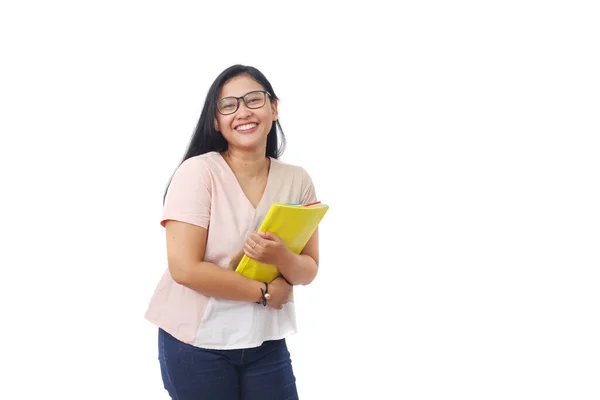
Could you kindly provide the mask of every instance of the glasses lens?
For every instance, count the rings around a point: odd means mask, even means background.
[[[218,110],[223,114],[230,114],[236,111],[238,102],[237,103],[237,99],[233,98],[225,98],[221,100],[220,100],[217,106],[218,106]]]
[[[265,94],[262,92],[249,92],[244,98],[245,103],[248,107],[253,109],[262,107],[265,103]]]

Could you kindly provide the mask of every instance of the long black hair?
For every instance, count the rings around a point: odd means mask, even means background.
[[[237,64],[225,69],[215,80],[210,87],[207,94],[201,114],[185,154],[180,164],[192,157],[214,151],[219,152],[225,152],[228,148],[228,143],[221,133],[215,129],[214,122],[217,111],[216,106],[219,93],[225,83],[231,79],[240,75],[248,75],[262,86],[270,95],[272,101],[278,99],[270,83],[264,75],[257,69],[253,67]],[[285,147],[285,137],[278,118],[278,120],[274,121],[267,137],[266,156],[278,159],[282,154]],[[169,182],[163,198],[164,202],[170,181]]]

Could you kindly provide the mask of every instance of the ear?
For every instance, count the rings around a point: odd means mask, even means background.
[[[272,111],[273,121],[277,121],[278,117],[278,101],[279,100],[275,99],[271,101],[271,105]]]
[[[214,127],[217,132],[220,132],[219,126],[218,122],[216,118],[214,118]]]

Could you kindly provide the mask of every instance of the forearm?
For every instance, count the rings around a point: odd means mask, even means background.
[[[296,254],[290,251],[290,252],[285,262],[281,264],[278,268],[281,273],[288,282],[293,285],[306,285],[312,282],[316,277],[318,269],[318,264],[312,257],[306,254]]]
[[[264,283],[247,278],[238,273],[208,262],[200,262],[180,269],[178,274],[172,274],[174,280],[179,283],[204,295],[229,300],[255,302],[259,300],[261,296],[261,288],[264,289]]]

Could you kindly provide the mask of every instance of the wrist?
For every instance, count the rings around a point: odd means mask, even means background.
[[[284,254],[279,265],[277,265],[278,268],[281,272],[282,268],[284,270],[288,269],[295,264],[298,254],[294,253],[293,251],[286,247],[285,253]]]
[[[271,297],[271,295],[269,292],[269,284],[266,282],[261,282],[264,286],[263,288],[262,286],[260,290],[261,294],[260,299],[255,303],[260,304],[261,304],[266,307],[268,301]]]
[[[263,282],[248,278],[246,278],[250,283],[247,288],[248,295],[246,296],[245,300],[248,301],[255,303],[262,299],[261,293],[261,289],[264,291],[265,286]]]

